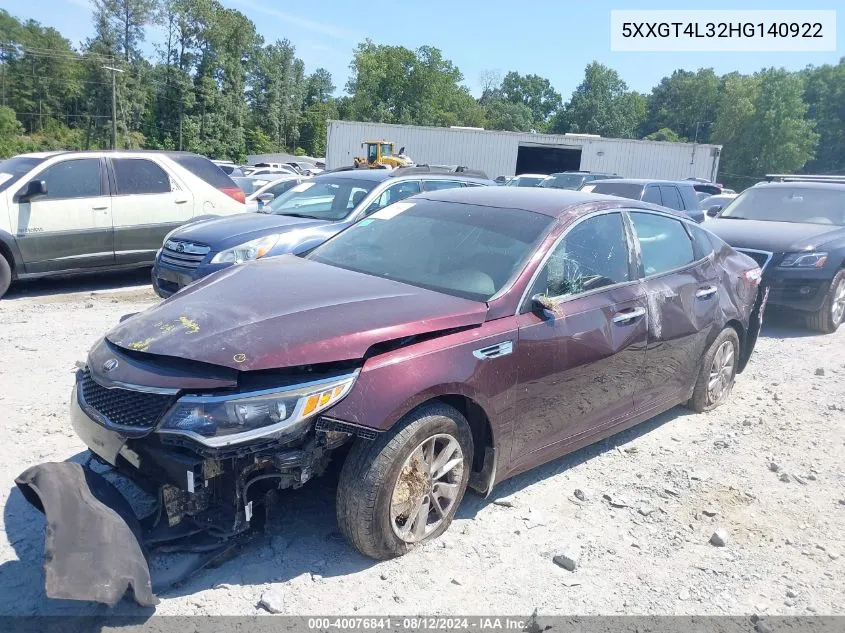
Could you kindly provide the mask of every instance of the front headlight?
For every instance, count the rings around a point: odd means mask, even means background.
[[[816,268],[822,268],[826,262],[829,254],[825,252],[804,252],[802,253],[788,253],[778,266],[783,267]]]
[[[220,447],[256,439],[269,437],[294,439],[307,431],[314,416],[339,402],[348,394],[358,374],[357,371],[335,378],[291,386],[283,389],[218,396],[185,396],[179,399],[165,416],[157,431],[161,433],[187,436],[207,446]]]
[[[281,236],[276,234],[249,241],[218,253],[213,257],[210,263],[214,264],[223,263],[240,263],[257,259],[263,257],[275,246]]]

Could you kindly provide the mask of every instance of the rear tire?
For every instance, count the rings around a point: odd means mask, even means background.
[[[827,334],[835,332],[845,319],[845,270],[840,270],[834,277],[819,311],[807,317],[807,325],[812,329]]]
[[[403,555],[415,547],[437,538],[449,527],[467,488],[472,463],[473,443],[470,428],[464,417],[454,408],[439,402],[432,402],[412,411],[392,429],[382,434],[374,441],[358,441],[352,446],[343,466],[338,487],[336,505],[338,525],[348,542],[366,556],[381,560]],[[443,455],[444,462],[438,466],[438,457]],[[442,476],[437,476],[438,472],[449,467]]]
[[[734,329],[727,326],[716,338],[703,356],[697,380],[694,388],[693,395],[687,403],[687,407],[699,413],[712,410],[724,403],[728,398],[732,389],[738,366],[740,347],[739,337]]]
[[[10,286],[12,277],[11,266],[4,256],[0,253],[0,298],[2,298]]]

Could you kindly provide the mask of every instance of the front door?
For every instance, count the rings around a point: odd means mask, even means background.
[[[647,409],[674,399],[682,398],[694,383],[710,331],[715,327],[719,298],[719,282],[710,253],[694,245],[681,221],[662,214],[636,211],[630,214],[639,250],[649,313],[648,347],[646,354],[647,372],[643,372],[642,381],[637,390],[637,409]]]
[[[12,214],[12,225],[27,273],[42,273],[110,265],[114,263],[111,205],[111,200],[105,187],[103,164],[100,158],[81,158],[66,160],[52,164],[31,179],[44,181],[47,193],[28,201],[20,201],[19,196],[26,190],[28,183],[24,183],[13,199]]]
[[[588,217],[565,233],[542,268],[519,316],[519,337],[516,351],[520,375],[515,405],[520,417],[514,432],[513,457],[516,469],[522,464],[550,459],[561,453],[567,445],[589,436],[629,415],[633,408],[635,385],[644,361],[648,314],[641,286],[637,281],[621,212],[611,212]],[[533,309],[530,298],[536,294],[543,295],[552,309],[545,311]]]
[[[193,217],[193,197],[190,191],[154,160],[143,158],[114,158],[110,160],[114,189],[113,202],[115,259],[117,264],[153,263],[156,251],[160,248],[166,234]]]

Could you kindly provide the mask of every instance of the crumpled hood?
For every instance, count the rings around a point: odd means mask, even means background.
[[[318,220],[288,216],[253,212],[218,218],[186,225],[171,235],[169,239],[184,240],[209,245],[215,250],[220,250],[268,235],[286,233],[296,231],[318,229],[334,223],[326,220]]]
[[[845,234],[845,229],[835,226],[816,224],[715,218],[708,220],[704,226],[735,248],[745,248],[776,252],[796,252],[814,248]]]
[[[234,266],[200,280],[154,307],[126,320],[106,335],[109,341],[120,347],[159,355],[179,357],[245,371],[288,367],[362,358],[368,349],[375,343],[458,327],[479,325],[485,321],[487,304],[443,294],[394,281],[350,271],[287,255]]]

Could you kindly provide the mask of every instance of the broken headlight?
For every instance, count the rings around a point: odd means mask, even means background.
[[[357,376],[358,371],[335,378],[294,385],[286,388],[217,396],[188,395],[179,399],[166,415],[158,429],[158,433],[184,435],[210,447],[220,447],[260,438],[275,437],[296,437],[307,431],[314,416],[337,403],[348,394]]]

